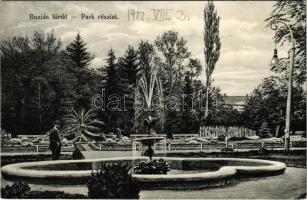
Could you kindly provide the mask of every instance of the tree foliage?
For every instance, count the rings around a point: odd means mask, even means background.
[[[71,65],[68,69],[77,77],[78,81],[75,87],[76,93],[76,99],[77,107],[83,107],[89,109],[91,104],[90,100],[94,93],[100,92],[92,86],[96,85],[99,78],[96,73],[88,68],[90,61],[95,57],[87,50],[86,43],[82,39],[80,34],[77,34],[75,40],[68,45],[65,52],[67,56],[71,61]]]
[[[185,84],[183,88],[183,95],[184,93],[183,99],[183,103],[180,115],[180,128],[182,132],[187,133],[191,130],[194,130],[198,128],[198,124],[197,121],[198,121],[195,115],[194,100],[193,95],[194,91],[192,79],[189,73],[188,72],[185,76]]]
[[[60,84],[66,82],[60,77],[53,79],[54,75],[61,69],[56,67],[53,70],[49,63],[57,62],[61,43],[52,32],[45,34],[35,31],[32,37],[15,37],[1,42],[1,56],[2,64],[1,68],[2,92],[2,124],[4,128],[10,131],[14,134],[19,131],[29,132],[33,132],[41,131],[53,119],[54,115],[57,111],[56,102],[58,99],[55,92],[58,90],[63,90],[66,84]],[[69,80],[71,75],[67,74]]]
[[[293,32],[294,41],[295,45],[295,63],[293,72],[295,81],[300,84],[304,82],[306,78],[306,1],[286,1],[278,0],[274,6],[274,8],[270,15],[266,20],[268,25],[276,23],[279,25],[275,33],[274,37],[275,41],[281,45],[284,45],[285,42],[289,42],[291,40],[289,31],[287,27],[281,24],[278,24],[279,20],[289,25]],[[272,66],[272,70],[278,73],[286,73],[289,65],[289,58],[285,58],[281,60],[280,64],[276,66]]]
[[[88,51],[87,52],[86,43],[81,39],[81,35],[78,33],[74,41],[71,43],[66,47],[66,51],[68,56],[73,62],[75,67],[80,68],[84,68],[88,66],[90,61],[94,58]]]
[[[188,50],[186,46],[187,41],[182,38],[179,37],[177,32],[170,31],[163,33],[161,37],[159,35],[155,41],[155,43],[159,52],[161,52],[162,56],[160,60],[160,67],[163,72],[165,83],[166,84],[168,84],[167,88],[171,91],[173,91],[176,84],[183,73],[184,69],[184,61],[189,58],[191,54]]]
[[[128,80],[129,84],[133,87],[135,87],[136,81],[138,77],[139,71],[139,64],[137,52],[132,46],[128,46],[128,48],[126,51],[125,55],[122,60],[121,66],[124,74]]]
[[[2,91],[2,127],[8,130],[14,134],[44,134],[47,130],[51,128],[53,121],[60,118],[64,113],[65,109],[80,105],[83,99],[89,107],[91,95],[96,91],[94,87],[96,85],[97,75],[90,70],[84,69],[81,71],[76,71],[73,62],[61,48],[61,41],[51,32],[45,34],[41,32],[34,32],[33,37],[23,36],[10,38],[1,42],[1,55],[2,65],[1,69]]]
[[[156,56],[156,52],[154,46],[147,41],[141,41],[138,47],[138,57],[139,61],[140,73],[144,75],[147,81],[151,81],[150,80],[151,72],[153,71],[156,66],[154,63]],[[147,83],[149,86],[149,82]]]
[[[122,79],[122,83],[124,87],[125,95],[125,109],[122,116],[124,125],[122,127],[124,131],[128,134],[133,133],[135,112],[134,106],[135,94],[136,84],[138,79],[140,75],[140,72],[138,56],[137,52],[133,47],[129,46],[123,58],[120,59],[119,64]]]
[[[203,112],[198,106],[203,103],[198,99],[190,100],[188,95],[197,96],[206,89],[202,82],[196,79],[200,74],[202,66],[199,60],[193,58],[187,47],[187,41],[180,37],[178,33],[172,31],[168,31],[159,36],[153,44],[147,41],[141,41],[136,49],[129,46],[124,56],[117,58],[113,49],[108,52],[105,66],[98,70],[88,69],[93,56],[87,49],[87,45],[81,38],[80,34],[62,51],[61,41],[52,32],[46,34],[39,32],[35,32],[32,37],[15,37],[1,42],[2,76],[2,127],[14,134],[43,134],[51,128],[53,121],[63,118],[65,132],[69,133],[72,138],[82,136],[88,130],[84,130],[78,122],[83,118],[86,112],[81,109],[90,110],[93,96],[101,93],[101,89],[104,89],[104,100],[105,110],[100,111],[97,120],[105,122],[105,126],[100,128],[100,132],[114,132],[118,127],[122,129],[124,133],[132,133],[134,129],[135,109],[134,111],[135,100],[136,82],[141,75],[145,75],[147,82],[153,71],[157,70],[158,80],[162,83],[163,95],[171,94],[176,96],[185,98],[178,101],[179,110],[167,111],[163,110],[158,114],[161,119],[161,127],[165,126],[167,131],[174,133],[196,132],[201,121]],[[72,110],[76,107],[74,119],[69,119],[73,124],[67,123],[67,110]],[[162,99],[166,104],[169,99]],[[194,110],[190,112],[193,103]],[[80,127],[82,133],[75,127]],[[208,97],[213,99],[215,94]],[[122,101],[124,96],[126,97],[125,102]],[[210,100],[210,104],[215,102]]]
[[[168,31],[157,37],[155,43],[157,50],[157,55],[154,63],[157,67],[159,80],[161,81],[163,89],[164,100],[165,104],[171,103],[174,98],[178,100],[176,109],[172,110],[164,110],[165,120],[165,130],[170,133],[184,133],[188,132],[187,127],[190,127],[189,132],[194,131],[199,121],[197,118],[201,116],[194,112],[190,112],[191,104],[189,107],[189,111],[183,111],[186,105],[184,102],[194,96],[199,92],[194,87],[194,79],[197,78],[202,70],[202,66],[199,60],[191,57],[191,54],[187,47],[187,42],[184,38],[180,37],[178,33],[173,31]],[[188,125],[188,121],[194,124],[192,127]]]
[[[131,118],[131,99],[134,97],[128,97],[133,91],[134,84],[129,84],[132,79],[129,79],[128,73],[132,74],[133,73],[130,67],[127,67],[126,61],[130,62],[132,61],[126,58],[127,57],[117,59],[113,50],[114,49],[109,49],[108,56],[106,60],[107,64],[105,67],[106,76],[104,77],[105,81],[105,110],[101,113],[106,122],[107,131],[114,132],[118,128],[125,129],[131,131],[132,124],[130,116]]]
[[[245,108],[243,115],[245,119],[246,125],[250,128],[254,130],[258,130],[264,122],[266,122],[271,133],[278,132],[274,135],[282,135],[285,124],[286,102],[288,89],[285,80],[280,77],[276,76],[272,76],[264,79],[262,83],[254,90],[250,96],[248,96]],[[306,101],[305,94],[302,87],[293,87],[291,111],[292,110],[291,118],[292,130],[305,130],[306,113],[304,113]]]
[[[106,75],[105,94],[106,94],[105,99],[106,105],[111,105],[112,98],[116,99],[121,93],[121,89],[119,83],[119,77],[117,61],[115,54],[113,50],[114,49],[110,49],[108,53],[108,56],[106,60],[107,65],[105,67]],[[115,103],[113,108],[113,106],[108,107],[108,106],[105,108],[105,112],[103,114],[103,118],[105,118],[108,129],[107,131],[110,131],[118,127],[118,117],[119,113],[117,109],[121,109]]]
[[[220,18],[218,15],[214,5],[212,1],[209,1],[204,10],[204,24],[205,22],[204,29],[204,52],[206,67],[206,89],[207,87],[206,96],[206,105],[205,118],[206,116],[207,118],[208,114],[209,89],[211,81],[211,76],[215,68],[216,63],[218,60],[220,53],[221,44],[219,34],[219,24]]]
[[[268,128],[268,124],[265,120],[260,127],[258,131],[258,136],[261,138],[268,138],[272,136],[271,134],[271,130]]]
[[[293,73],[295,82],[292,88],[291,109],[290,123],[291,125],[290,129],[293,131],[300,130],[306,130],[306,115],[305,111],[306,99],[302,84],[306,78],[306,42],[305,38],[306,32],[306,20],[305,1],[283,1],[279,0],[275,4],[270,16],[265,20],[268,26],[277,27],[274,36],[274,40],[282,46],[286,42],[294,42],[295,49],[294,62],[294,68]],[[288,88],[287,84],[289,71],[289,58],[281,58],[277,66],[271,66],[271,70],[277,74],[275,75],[264,79],[261,84],[257,87],[247,99],[245,110],[243,114],[246,126],[255,130],[262,136],[268,136],[265,132],[269,132],[276,137],[284,134],[286,110],[286,105]],[[293,32],[294,41],[289,41],[291,40],[289,28],[282,23],[287,23]],[[270,131],[262,131],[267,129]]]

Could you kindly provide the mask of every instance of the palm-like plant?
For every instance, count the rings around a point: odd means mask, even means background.
[[[68,114],[63,117],[64,125],[63,129],[64,135],[64,137],[68,137],[72,135],[74,135],[74,141],[78,141],[81,142],[82,140],[86,141],[90,141],[94,139],[98,139],[104,137],[104,136],[101,132],[101,128],[104,124],[103,122],[98,120],[97,117],[95,110],[91,109],[86,112],[84,108],[79,112],[78,112],[74,109],[70,109],[72,110]]]

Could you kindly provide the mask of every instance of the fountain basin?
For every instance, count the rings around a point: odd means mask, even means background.
[[[161,189],[201,188],[202,187],[222,186],[244,177],[252,177],[267,176],[281,174],[285,171],[286,167],[284,163],[274,161],[255,159],[233,158],[188,158],[166,157],[165,159],[168,163],[171,169],[180,170],[181,173],[162,175],[156,175],[134,174],[132,176],[135,181],[137,181],[142,188]],[[148,159],[146,157],[128,158],[124,158],[110,158],[98,159],[76,160],[45,161],[21,163],[7,165],[1,168],[1,172],[4,179],[9,180],[22,180],[30,183],[61,184],[67,185],[78,184],[86,184],[88,179],[93,171],[98,170],[102,164],[112,163],[133,165]],[[189,170],[189,173],[184,173],[185,170]],[[195,170],[195,173],[191,173],[191,170]],[[204,170],[206,172],[198,172]]]

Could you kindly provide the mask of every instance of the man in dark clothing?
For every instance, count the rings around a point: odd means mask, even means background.
[[[49,149],[51,150],[52,154],[52,160],[59,160],[59,158],[61,151],[61,137],[59,129],[60,127],[60,123],[61,122],[57,121],[54,123],[54,127],[49,131],[49,141],[50,139]]]

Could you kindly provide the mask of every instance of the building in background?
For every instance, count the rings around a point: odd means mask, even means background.
[[[224,99],[224,105],[227,106],[231,107],[236,110],[240,112],[243,112],[245,107],[246,101],[246,96],[225,96]]]

